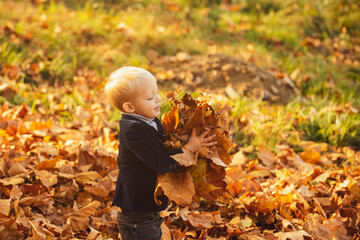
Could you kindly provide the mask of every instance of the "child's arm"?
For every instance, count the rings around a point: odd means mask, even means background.
[[[164,147],[162,142],[152,133],[154,131],[149,131],[149,127],[142,123],[138,123],[134,121],[123,128],[120,132],[120,143],[127,147],[133,154],[150,168],[154,171],[161,174],[177,170],[183,168],[172,156],[183,152],[182,149],[175,149],[171,151],[166,151]]]
[[[201,148],[205,147],[209,147],[213,146],[218,142],[216,141],[212,141],[216,136],[216,134],[214,134],[208,137],[205,136],[209,133],[210,129],[207,130],[202,133],[201,135],[197,136],[196,135],[196,129],[193,129],[190,137],[188,141],[182,148],[188,149],[189,150],[193,153],[194,153],[198,152]]]

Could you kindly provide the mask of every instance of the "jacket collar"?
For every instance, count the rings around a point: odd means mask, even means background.
[[[155,118],[154,120],[157,125],[158,130],[157,130],[153,127],[148,124],[142,120],[134,116],[127,114],[122,114],[122,116],[119,122],[119,125],[122,120],[128,120],[140,122],[144,124],[149,128],[155,133],[156,133],[162,142],[165,142],[166,140],[166,138],[164,136],[164,131],[161,123],[158,118]]]

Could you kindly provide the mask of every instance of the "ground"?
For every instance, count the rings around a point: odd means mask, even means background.
[[[270,102],[286,104],[297,95],[299,94],[299,90],[288,76],[263,69],[237,58],[222,54],[206,55],[191,55],[181,52],[174,56],[170,56],[154,58],[150,66],[158,79],[160,85],[169,85],[176,90],[176,85],[181,85],[191,91],[199,88],[203,91],[219,94],[225,94],[232,99],[235,100],[242,96],[257,97]]]

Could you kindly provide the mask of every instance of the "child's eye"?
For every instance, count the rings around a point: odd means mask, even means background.
[[[147,99],[149,100],[153,100],[153,97],[149,98]]]

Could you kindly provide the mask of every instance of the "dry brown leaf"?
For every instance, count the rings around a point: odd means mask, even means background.
[[[9,170],[8,173],[10,177],[15,176],[19,174],[27,173],[27,171],[23,165],[17,162],[16,163],[15,162]]]
[[[265,238],[262,238],[262,237],[251,234],[249,234],[245,233],[247,234],[242,234],[237,238],[240,240],[265,240]]]
[[[252,226],[253,224],[253,222],[250,218],[246,217],[243,219],[242,219],[238,216],[234,217],[229,223],[231,225],[235,227],[237,227],[241,229],[243,231],[248,228]]]
[[[49,188],[58,183],[57,175],[53,174],[48,171],[44,170],[35,170],[35,174],[38,179],[40,179],[41,183],[47,188]]]
[[[84,190],[89,192],[93,194],[98,197],[103,198],[105,198],[110,195],[109,194],[112,189],[112,187],[113,183],[109,177],[106,177],[97,182],[85,182],[84,185]]]
[[[259,158],[260,160],[263,164],[271,169],[273,168],[276,162],[275,157],[275,156],[272,152],[268,150],[263,147],[260,147],[259,150]]]
[[[170,156],[174,159],[180,164],[183,166],[188,167],[194,165],[196,165],[197,157],[199,155],[192,153],[189,149],[185,148],[182,148],[183,153],[181,153],[174,155]]]
[[[95,229],[91,227],[90,228],[90,232],[86,239],[87,240],[100,240],[102,239],[101,234],[101,232],[100,232]]]
[[[2,214],[6,216],[9,216],[10,208],[11,199],[0,199],[0,214]]]
[[[23,194],[18,186],[19,185],[14,185],[12,188],[10,195],[11,200],[12,199],[16,199],[16,200],[20,199],[20,198],[22,195]]]
[[[334,239],[343,240],[349,240],[352,238],[347,235],[347,231],[342,220],[339,216],[335,215],[331,219],[325,220],[322,216],[315,214],[309,214],[305,222],[304,226],[304,230],[310,233],[316,239],[330,240]]]
[[[78,183],[83,184],[90,181],[98,180],[102,178],[100,174],[98,172],[94,171],[89,171],[91,172],[86,172],[78,173],[75,179]]]
[[[82,230],[85,231],[89,226],[89,220],[90,222],[89,216],[90,216],[95,213],[97,209],[100,205],[100,202],[96,201],[93,201],[84,207],[73,212],[69,214],[68,223],[71,227],[73,231],[78,232]]]
[[[11,178],[6,178],[0,179],[0,183],[1,183],[6,186],[9,185],[18,185],[23,183],[24,181],[24,179],[22,178],[17,178],[13,177]]]
[[[182,209],[181,208],[180,214],[181,218],[185,221],[189,221],[190,224],[194,227],[200,227],[207,228],[211,226],[212,224],[217,223],[215,219],[219,219],[221,220],[220,212],[201,212],[203,213],[195,212],[191,212],[187,207]],[[218,224],[221,224],[222,222],[218,222]]]
[[[36,167],[37,170],[53,170],[57,169],[56,164],[60,159],[61,161],[61,159],[57,157],[57,158],[50,160],[46,159],[46,160],[39,163]]]
[[[303,230],[297,230],[299,231],[287,232],[280,232],[273,234],[278,237],[279,240],[309,240],[313,239],[311,235],[305,231]]]
[[[159,205],[162,203],[159,203],[157,197],[162,195],[163,191],[167,197],[168,196],[169,200],[174,201],[180,205],[187,206],[191,205],[193,197],[195,193],[195,190],[192,177],[187,171],[180,171],[176,172],[172,172],[164,174],[158,176],[157,182],[158,182],[154,195],[154,199]]]
[[[161,240],[172,240],[171,233],[169,229],[165,223],[163,222],[161,225],[162,235]]]
[[[350,177],[350,180],[348,186],[350,192],[353,196],[356,201],[360,201],[360,180],[356,181],[356,180]]]
[[[189,171],[193,180],[194,187],[196,192],[195,199],[200,199],[200,197],[210,200],[216,200],[216,197],[223,194],[226,188],[226,184],[222,185],[222,180],[225,176],[225,171],[223,172],[211,171],[210,161],[206,159],[200,158],[199,157],[197,165],[190,168]],[[209,175],[212,173],[212,177]]]

